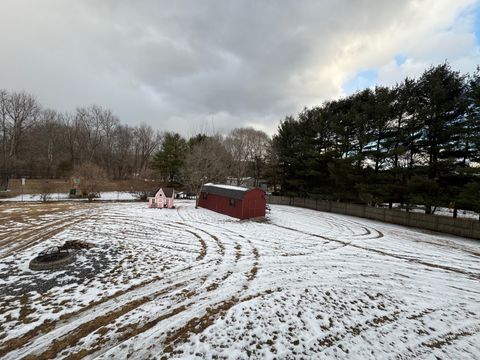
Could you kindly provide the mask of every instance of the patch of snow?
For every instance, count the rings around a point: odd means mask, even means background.
[[[204,186],[210,186],[220,188],[228,189],[233,190],[244,191],[248,191],[249,189],[245,187],[236,186],[223,184],[219,184],[207,183],[208,184],[204,184]]]
[[[457,217],[462,218],[478,220],[480,214],[469,210],[457,209]],[[454,212],[453,208],[436,207],[433,215],[436,215],[449,217],[453,217],[453,212]],[[417,205],[408,210],[411,212],[418,213],[425,213],[425,206]],[[392,203],[393,207],[402,211],[406,211],[405,207],[399,203]],[[388,204],[382,204],[382,207],[388,207]]]
[[[92,358],[116,359],[157,357],[202,359],[207,358],[247,359],[256,358],[332,358],[336,359],[433,358],[476,359],[480,350],[480,242],[458,237],[425,233],[412,229],[359,218],[273,204],[266,222],[241,221],[201,208],[195,209],[195,201],[177,200],[175,209],[148,209],[145,203],[82,203],[67,213],[60,211],[38,216],[37,209],[53,204],[34,204],[20,213],[4,204],[0,211],[4,226],[0,226],[0,286],[3,294],[0,299],[1,349],[10,342],[23,345],[10,348],[2,357],[15,360],[33,354],[39,357],[51,350],[58,359],[83,353]],[[59,271],[35,272],[28,269],[28,261],[43,249],[72,239],[88,241],[97,247],[77,253],[75,263]],[[31,338],[27,332],[50,323],[44,332],[38,331]],[[56,341],[63,341],[64,347],[55,347]]]

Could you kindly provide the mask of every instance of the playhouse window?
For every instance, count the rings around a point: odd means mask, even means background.
[[[235,207],[235,199],[229,199],[229,206],[231,207]]]
[[[207,199],[208,193],[204,192],[202,195],[203,199]]]

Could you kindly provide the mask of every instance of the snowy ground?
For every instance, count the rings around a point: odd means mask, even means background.
[[[417,359],[479,359],[480,348],[480,242],[428,233],[357,218],[283,206],[273,206],[266,222],[240,221],[202,209],[195,209],[191,201],[177,201],[175,210],[146,209],[146,203],[102,203],[0,204],[0,359],[83,358],[211,358],[245,359],[249,358]],[[75,263],[58,272],[30,272],[27,262],[48,245],[62,244],[66,240],[83,240],[95,244],[95,248],[79,252]]]
[[[468,210],[458,209],[457,212],[457,217],[462,218],[478,220],[479,218],[479,214],[473,211]],[[437,207],[433,209],[435,209],[434,215],[444,216],[452,218],[454,212],[453,208]],[[425,207],[421,205],[418,205],[408,211],[412,212],[421,213],[425,213]],[[399,204],[394,204],[393,208],[401,208],[402,212],[407,210]],[[387,206],[389,204],[384,204]]]

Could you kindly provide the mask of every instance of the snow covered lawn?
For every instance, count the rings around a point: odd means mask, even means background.
[[[283,206],[273,206],[265,222],[240,221],[203,209],[196,209],[191,201],[177,201],[175,210],[146,209],[146,203],[60,203],[0,204],[0,358],[13,359],[74,358],[211,358],[246,359],[250,358],[417,359],[478,359],[480,352],[480,242],[418,231],[358,218]],[[75,262],[61,271],[31,272],[27,263],[41,250],[52,245],[60,245],[67,240],[83,240],[96,245],[93,249],[79,251]]]

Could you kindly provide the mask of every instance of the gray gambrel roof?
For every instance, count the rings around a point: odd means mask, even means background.
[[[218,184],[214,184],[208,183],[203,186],[201,192],[222,196],[230,198],[238,199],[242,199],[249,190],[248,188],[226,185]]]

